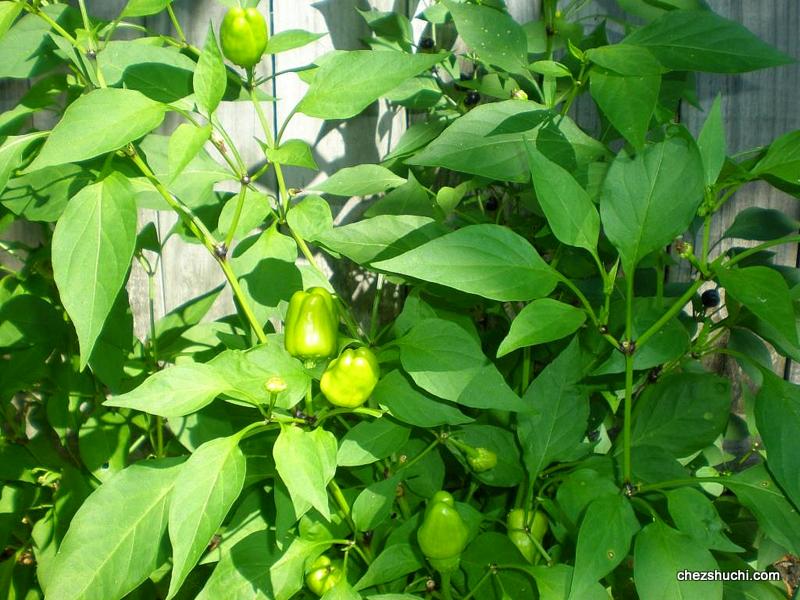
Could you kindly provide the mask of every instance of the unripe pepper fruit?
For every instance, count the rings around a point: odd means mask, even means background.
[[[371,395],[380,377],[380,368],[377,358],[369,348],[361,347],[356,349],[345,349],[338,358],[331,361],[321,378],[320,383],[321,390],[329,402],[337,407],[355,408],[362,405]]]
[[[338,562],[333,562],[325,555],[321,555],[312,564],[310,570],[306,576],[306,584],[309,589],[318,596],[322,596],[340,582],[344,574]]]
[[[460,562],[460,556],[466,546],[469,530],[456,509],[452,495],[444,491],[439,491],[431,498],[426,509],[421,526],[417,532],[417,538],[420,548],[432,567],[441,573],[449,573],[458,569]]]
[[[315,287],[305,291],[296,291],[291,298],[285,320],[284,342],[287,353],[307,361],[313,361],[330,357],[335,353],[338,347],[338,312],[332,296],[325,288]]]
[[[507,519],[507,530],[508,536],[523,556],[529,563],[533,564],[537,549],[533,539],[540,543],[543,540],[548,528],[548,519],[545,513],[537,510],[533,515],[529,513],[527,524],[525,521],[525,510],[521,508],[516,508],[509,512]]]
[[[483,447],[474,448],[474,453],[467,455],[467,461],[472,469],[477,473],[484,472],[495,467],[497,463],[497,456],[495,452]]]
[[[220,35],[223,55],[236,65],[245,68],[251,68],[259,62],[265,51],[268,39],[268,29],[264,17],[254,8],[232,8],[226,14],[221,24]]]

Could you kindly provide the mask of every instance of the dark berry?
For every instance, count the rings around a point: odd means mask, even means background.
[[[486,201],[485,206],[486,210],[492,212],[496,211],[498,208],[499,204],[497,199],[493,197],[491,197]]]
[[[474,106],[480,102],[480,94],[475,91],[471,91],[467,93],[464,102],[465,106]]]
[[[714,308],[720,304],[720,297],[719,293],[717,289],[709,289],[704,291],[701,297],[701,300],[704,307],[709,308]]]
[[[420,40],[419,44],[419,48],[423,50],[430,50],[434,48],[435,44],[433,39],[429,37],[425,37]]]

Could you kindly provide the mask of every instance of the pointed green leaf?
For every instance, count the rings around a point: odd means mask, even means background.
[[[497,358],[501,357],[519,348],[537,345],[560,339],[573,333],[582,326],[586,319],[585,310],[548,298],[532,301],[519,313],[512,323],[508,335],[503,339],[497,352]]]
[[[317,191],[342,196],[364,196],[384,192],[389,189],[397,187],[406,183],[406,179],[395,174],[388,169],[376,164],[364,164],[353,167],[348,167],[338,171],[326,181],[310,186]]]
[[[100,182],[85,188],[72,198],[57,224],[53,235],[52,252],[53,272],[64,306],[73,322],[79,338],[81,369],[87,364],[97,339],[120,291],[125,282],[136,243],[137,213],[133,190],[124,176],[115,173]]]
[[[181,469],[181,459],[170,458],[137,463],[120,472],[93,492],[77,512],[52,564],[45,589],[48,598],[63,600],[116,600],[125,596],[150,576],[165,559],[161,542],[166,529],[171,493]]]
[[[105,406],[132,408],[147,413],[169,418],[182,416],[196,412],[208,404],[229,387],[227,379],[212,364],[194,363],[184,363],[157,372],[149,377],[140,385],[128,393],[112,397],[104,402]]]
[[[642,600],[656,599],[665,600],[682,600],[688,598],[700,598],[711,600],[722,600],[723,595],[722,581],[703,581],[681,580],[678,576],[683,570],[698,571],[718,571],[719,567],[712,554],[688,536],[673,529],[659,520],[645,527],[637,537],[634,558],[634,578],[637,592]]]
[[[547,158],[528,144],[526,145],[532,178],[538,201],[544,212],[551,229],[558,240],[565,244],[586,249],[592,254],[596,253],[600,227],[600,218],[597,210],[589,195],[572,176],[569,172]]]
[[[298,106],[298,111],[310,116],[325,119],[345,119],[357,115],[373,102],[405,81],[432,67],[445,58],[446,54],[411,54],[384,50],[380,51],[358,50],[354,51],[338,52],[328,58],[316,72],[307,93]]]
[[[697,141],[704,167],[706,185],[710,186],[715,183],[724,164],[726,156],[726,141],[725,128],[722,116],[721,105],[721,95],[717,95],[712,105]]]
[[[238,445],[240,439],[238,435],[215,439],[200,446],[190,457],[183,467],[175,483],[175,488],[171,500],[169,516],[169,535],[173,552],[173,567],[168,598],[174,597],[190,572],[195,566],[241,491],[244,483],[246,460]]]
[[[289,491],[295,510],[296,516],[301,516],[313,506],[327,519],[331,518],[328,502],[327,487],[336,472],[337,441],[333,434],[320,428],[307,432],[292,426],[282,426],[280,434],[272,449],[278,473]]]
[[[82,161],[115,151],[153,131],[161,124],[165,116],[166,106],[147,97],[138,91],[128,89],[104,88],[95,90],[81,97],[68,107],[62,118],[52,131],[36,159],[25,171],[30,172],[50,166]]]
[[[707,10],[669,10],[660,18],[628,35],[622,43],[647,47],[666,68],[679,71],[703,71],[725,73],[738,73],[787,64],[795,61],[762,41],[742,25]]]
[[[224,62],[212,25],[210,23],[205,44],[194,72],[193,85],[198,106],[208,115],[213,114],[219,105],[225,93],[227,85],[227,74]]]
[[[693,140],[683,133],[649,146],[632,158],[624,152],[619,154],[609,169],[601,192],[600,209],[604,229],[609,239],[619,251],[626,272],[632,272],[635,266],[642,258],[672,242],[676,236],[684,232],[692,221],[703,198],[703,167],[699,152]]]
[[[450,287],[465,292],[500,301],[528,300],[546,296],[554,289],[557,281],[557,276],[529,242],[509,229],[495,225],[486,224],[468,226],[433,240],[395,258],[374,263],[375,268]]]

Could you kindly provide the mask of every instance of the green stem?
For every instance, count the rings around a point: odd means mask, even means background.
[[[240,308],[254,331],[258,339],[261,344],[268,344],[268,339],[261,324],[255,315],[235,274],[227,258],[217,259],[229,284]]]
[[[376,287],[373,302],[370,323],[369,338],[371,342],[374,342],[378,330],[380,313],[380,307],[384,278],[383,274],[378,273],[376,280]]]
[[[578,79],[573,82],[573,86],[567,99],[562,109],[561,114],[562,116],[566,116],[585,83],[585,79],[588,69],[588,63],[582,63],[580,73],[579,71]]]
[[[791,243],[800,242],[800,236],[795,234],[760,244],[737,254],[723,263],[724,255],[717,258],[711,265],[712,269],[716,268],[720,266],[727,268],[732,266],[753,255],[764,250],[776,246]]]
[[[716,483],[725,486],[727,481],[730,478],[722,477],[695,477],[691,478],[687,478],[664,481],[654,484],[642,485],[637,489],[637,493],[642,493],[650,491],[655,491],[668,488],[679,487],[690,485],[694,485],[702,483]]]
[[[186,42],[186,38],[184,33],[174,12],[173,8],[171,4],[167,4],[167,11],[170,19],[178,35],[181,42],[184,43]]]
[[[305,395],[305,411],[307,416],[314,416],[313,400],[312,385],[312,380],[309,380]]]
[[[25,10],[38,16],[50,25],[53,29],[70,42],[73,46],[77,46],[77,40],[60,25],[48,15],[41,10],[30,7],[26,3],[24,7]]]
[[[452,600],[451,585],[451,573],[449,571],[441,573],[441,585],[443,597],[446,600]]]
[[[624,481],[628,484],[631,480],[632,474],[631,451],[631,428],[633,384],[633,372],[634,358],[632,354],[626,354],[625,359],[625,387],[624,410],[623,433],[623,471]]]
[[[467,595],[463,597],[463,600],[471,600],[482,586],[486,583],[494,571],[490,568],[484,574],[476,583],[472,589]]]
[[[625,340],[628,346],[625,352],[625,388],[623,430],[623,476],[626,483],[630,483],[632,475],[631,452],[631,423],[633,392],[633,370],[634,364],[633,327],[634,271],[632,267],[626,274],[626,317]]]
[[[708,265],[708,259],[710,244],[710,235],[712,219],[711,215],[708,215],[704,218],[703,233],[700,262],[702,272],[706,272]]]
[[[267,343],[267,338],[261,325],[255,315],[226,257],[218,253],[216,240],[201,221],[195,217],[169,192],[139,155],[133,146],[129,146],[127,153],[132,160],[172,209],[176,212],[187,227],[192,233],[206,248],[217,261],[221,268],[242,311],[262,344]]]
[[[425,448],[422,452],[409,461],[401,465],[396,471],[397,472],[404,469],[407,469],[418,463],[421,460],[430,452],[441,443],[441,442],[438,436],[435,440]]]
[[[702,285],[703,280],[696,280],[690,287],[662,316],[662,317],[641,335],[636,342],[638,351],[653,335],[659,332],[664,325],[682,311],[684,307],[692,298],[697,292]]]
[[[243,184],[241,186],[233,219],[231,223],[230,228],[225,240],[225,247],[230,248],[235,236],[236,231],[242,214],[247,192],[247,185]]]

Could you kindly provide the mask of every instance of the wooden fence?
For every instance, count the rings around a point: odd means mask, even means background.
[[[703,75],[698,76],[699,101],[705,110],[721,92],[730,154],[769,143],[773,138],[800,127],[797,95],[800,90],[800,65],[796,64],[737,76]],[[311,142],[323,178],[341,168],[364,162],[378,162],[399,138],[407,120],[403,110],[392,109],[382,101],[354,120],[332,125],[298,114],[287,129],[286,139],[297,138]],[[274,32],[297,28],[329,34],[305,48],[277,56],[273,62],[264,61],[261,68],[266,73],[310,63],[316,57],[331,49],[357,49],[368,31],[356,8],[368,8],[366,0],[261,0],[261,10],[270,12]],[[173,238],[167,243],[155,279],[155,319],[224,280],[216,264],[203,248]],[[800,57],[800,3],[796,0],[708,0],[710,7],[718,13],[743,24],[765,40],[791,56]],[[715,218],[712,235],[719,236],[742,208],[753,205],[777,208],[800,218],[798,201],[763,184],[751,184],[738,193]],[[246,102],[226,105],[219,116],[238,144],[247,164],[258,165],[263,158],[254,137],[259,129],[252,109]],[[201,46],[210,20],[219,24],[225,9],[217,0],[176,0],[173,5],[190,41]],[[136,335],[143,336],[149,330],[148,279],[140,267],[134,266],[128,287],[135,318]],[[273,95],[280,99],[274,118],[279,124],[304,93],[305,86],[293,73],[274,79]],[[615,0],[592,0],[580,10],[586,29],[598,23],[597,14],[621,14]],[[369,3],[378,10],[397,10],[413,16],[433,0],[373,0]],[[521,23],[537,18],[540,0],[506,0],[510,10]],[[125,5],[126,0],[96,0],[89,3],[91,13],[113,19]],[[10,82],[0,86],[0,110],[8,108],[27,86],[26,82]],[[142,223],[153,221],[163,236],[176,220],[172,213],[141,211]],[[706,118],[703,112],[687,105],[680,117],[695,134]],[[288,170],[288,187],[302,188],[310,182],[310,171]],[[777,262],[795,267],[798,260],[798,247],[778,248]],[[361,209],[356,199],[334,208],[339,223]],[[588,103],[576,104],[578,122],[591,125],[595,118]],[[234,310],[229,296],[220,297],[210,316],[218,316]],[[171,26],[166,17],[148,18],[144,24],[157,31],[168,31]],[[419,36],[425,23],[415,20],[415,32]],[[800,368],[786,367],[795,377],[800,376]],[[679,270],[670,275],[674,278],[686,277],[686,273]],[[169,132],[176,122],[166,122],[165,129]],[[716,252],[725,251],[725,244],[716,247]],[[31,233],[17,230],[21,238]]]

